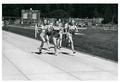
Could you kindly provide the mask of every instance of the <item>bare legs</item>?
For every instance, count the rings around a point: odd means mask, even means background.
[[[40,35],[42,41],[41,42],[40,48],[39,49],[40,54],[41,52],[45,42],[45,39],[43,34]]]
[[[57,38],[53,36],[53,40],[54,46],[55,55],[57,55],[58,51],[58,47],[61,47],[62,41],[62,33],[60,37],[61,38]],[[49,43],[49,37],[48,36],[40,35],[40,36],[42,40],[39,50],[40,54],[41,52],[43,47],[45,42],[46,42],[47,39],[47,44],[48,48],[50,44]],[[75,53],[74,49],[74,45],[72,37],[72,34],[68,33],[67,36],[68,40],[70,43],[71,48],[73,52],[74,53]],[[45,39],[46,39],[46,40],[45,41]]]
[[[49,36],[47,34],[46,36],[43,34],[40,35],[42,41],[41,42],[41,43],[39,50],[40,54],[44,45],[44,43],[47,43],[48,49],[46,50],[49,50],[50,46],[49,40]]]
[[[62,43],[62,34],[60,34],[59,42],[59,46],[61,49]]]
[[[55,55],[57,55],[57,51],[58,43],[58,39],[54,37],[53,38],[54,47]]]
[[[70,42],[73,53],[75,53],[74,49],[74,45],[72,37],[72,34],[68,33],[68,39]]]
[[[50,48],[49,37],[50,36],[46,35],[46,38],[47,42],[46,40],[47,44],[49,50]]]
[[[35,31],[35,38],[37,38],[37,35],[38,31],[36,29]]]

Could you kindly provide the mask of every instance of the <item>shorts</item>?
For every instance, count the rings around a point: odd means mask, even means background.
[[[60,36],[60,34],[55,34],[54,36],[55,38],[59,38]]]
[[[51,36],[52,34],[52,32],[48,32],[47,30],[46,35]]]
[[[56,31],[53,31],[53,37],[58,38],[60,37],[59,31],[58,30],[54,30]]]

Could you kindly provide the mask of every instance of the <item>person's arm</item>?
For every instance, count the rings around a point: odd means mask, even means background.
[[[38,26],[36,24],[35,26],[35,30],[37,31],[38,30]]]
[[[38,27],[38,30],[42,30],[44,26],[42,25]]]
[[[75,28],[76,32],[78,32],[78,27],[76,25]]]

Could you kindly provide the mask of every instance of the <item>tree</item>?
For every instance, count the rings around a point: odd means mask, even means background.
[[[52,11],[50,14],[50,17],[57,18],[68,18],[69,16],[69,14],[63,10],[59,9],[59,10]]]
[[[104,5],[104,23],[108,23],[112,21],[112,19],[113,13],[110,5],[106,5],[105,7]]]
[[[96,7],[93,12],[94,15],[93,16],[97,18],[98,16],[99,18],[99,13]]]

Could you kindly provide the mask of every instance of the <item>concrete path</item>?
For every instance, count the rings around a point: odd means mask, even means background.
[[[118,64],[114,62],[100,58],[92,56],[91,55],[79,52],[73,55],[70,49],[63,48],[59,51],[60,53],[56,57],[53,53],[53,48],[50,49],[50,51],[44,50],[43,49],[43,53],[40,55],[36,54],[38,51],[37,47],[38,48],[41,42],[37,40],[29,38],[24,36],[9,32],[3,31],[2,32],[3,37],[2,39],[3,44],[2,49],[3,47],[2,66],[2,74],[3,80],[117,80],[118,70]],[[45,44],[45,48],[47,47]]]

